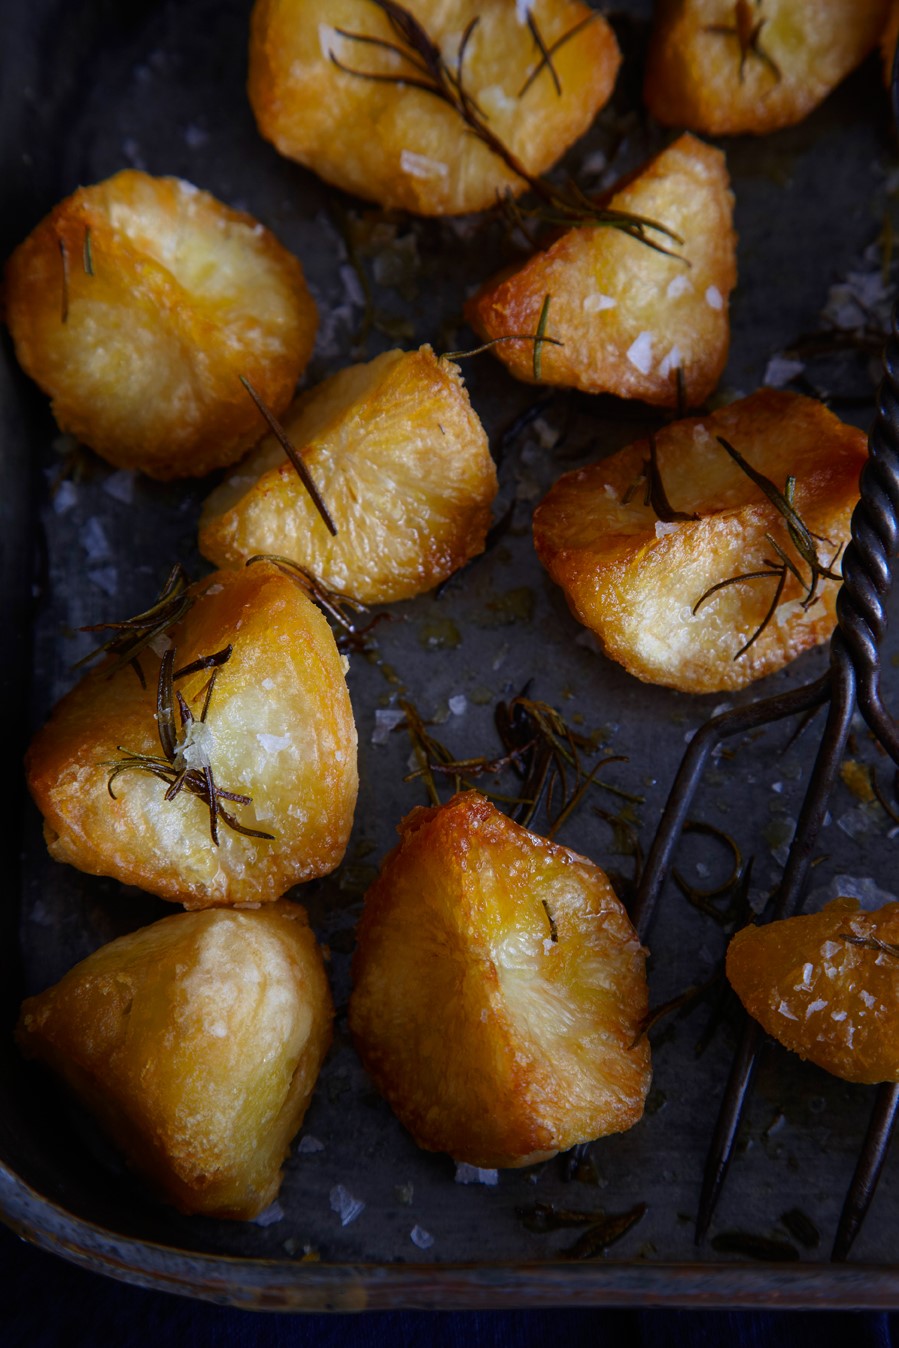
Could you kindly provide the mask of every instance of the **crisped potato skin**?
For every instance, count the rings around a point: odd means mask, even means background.
[[[327,585],[367,603],[393,602],[420,594],[439,584],[483,549],[498,483],[485,432],[469,401],[458,367],[426,346],[415,352],[389,351],[370,362],[345,369],[299,397],[283,421],[336,522],[337,535],[332,537],[278,442],[270,436],[206,502],[200,526],[200,550],[219,566],[237,565],[259,553],[286,556],[309,569]]]
[[[878,44],[890,0],[765,0],[761,6],[747,3],[754,22],[765,20],[759,36],[760,48],[777,67],[776,71],[763,59],[749,51],[740,74],[740,44],[736,34],[708,31],[713,27],[736,28],[736,0],[656,0],[644,85],[644,99],[652,115],[661,123],[714,135],[761,134],[802,121]]]
[[[855,899],[836,899],[818,913],[773,922],[761,927],[749,926],[736,934],[729,945],[726,963],[727,977],[747,1011],[778,1041],[803,1058],[848,1081],[868,1084],[899,1080],[899,1040],[896,1035],[898,957],[875,947],[876,940],[894,948],[899,942],[899,904],[892,903],[872,912],[861,912]]]
[[[720,434],[782,490],[789,474],[796,476],[796,509],[811,530],[829,541],[819,544],[819,557],[828,562],[849,537],[851,513],[858,496],[858,477],[867,455],[864,433],[842,423],[817,401],[786,392],[764,389],[709,416],[672,423],[656,435],[660,474],[672,509],[700,515],[697,521],[660,525],[652,508],[643,504],[642,486],[625,505],[623,500],[650,455],[647,442],[638,442],[598,463],[562,476],[534,512],[534,541],[540,560],[563,590],[574,615],[597,634],[606,653],[638,678],[684,691],[705,693],[739,688],[784,666],[806,649],[828,638],[835,624],[836,583],[822,582],[817,602],[804,613],[799,604],[804,592],[791,575],[774,617],[760,637],[738,660],[735,655],[761,624],[774,596],[775,578],[730,585],[705,601],[695,615],[690,611],[712,584],[765,566],[774,553],[764,535],[769,532],[796,561],[780,513],[716,442]]]
[[[107,788],[111,762],[123,758],[121,750],[161,755],[155,714],[159,658],[149,651],[140,657],[148,685],[144,690],[130,667],[110,675],[111,658],[85,677],[60,703],[31,744],[26,760],[28,784],[45,822],[45,835],[52,856],[91,874],[108,875],[190,908],[274,901],[294,884],[327,873],[340,863],[349,837],[357,793],[356,732],[341,659],[327,622],[296,584],[271,565],[261,563],[240,572],[219,572],[195,586],[200,598],[171,636],[180,667],[233,643],[233,656],[219,671],[207,721],[213,736],[210,758],[218,787],[252,796],[252,806],[224,803],[244,825],[275,834],[275,841],[243,837],[220,822],[218,847],[211,842],[208,807],[185,789],[168,802],[165,783],[139,770],[117,776],[112,799]],[[200,715],[208,674],[204,671],[175,682],[196,715]]]
[[[644,950],[603,872],[593,863],[514,824],[476,792],[466,792],[439,809],[414,809],[400,825],[401,843],[387,858],[366,897],[354,960],[350,1023],[358,1051],[375,1082],[420,1147],[448,1152],[457,1160],[484,1167],[526,1165],[583,1141],[627,1129],[640,1119],[651,1076],[648,1042],[638,1034],[647,1009]]]
[[[6,316],[21,366],[49,394],[57,423],[111,463],[162,479],[204,475],[239,458],[263,433],[266,425],[238,379],[245,376],[276,415],[288,405],[314,346],[318,315],[299,264],[260,223],[185,182],[128,170],[92,187],[82,188],[57,206],[12,255],[6,269]]]
[[[539,382],[628,398],[668,407],[678,407],[677,369],[682,371],[684,393],[690,406],[699,405],[715,388],[726,363],[729,344],[728,296],[736,283],[736,238],[732,225],[733,200],[723,154],[686,134],[640,169],[607,201],[611,208],[647,217],[667,227],[684,240],[683,245],[655,234],[650,236],[678,254],[680,259],[664,255],[612,227],[584,227],[568,231],[520,267],[492,279],[466,304],[466,318],[484,339],[536,332],[546,296],[551,296],[545,333],[563,344],[542,346]],[[502,341],[492,349],[517,379],[534,383],[534,342]]]
[[[154,1192],[186,1214],[253,1219],[275,1199],[281,1181],[280,1168],[305,1113],[332,1035],[333,1008],[322,959],[302,908],[283,901],[258,911],[215,911],[175,915],[109,943],[75,966],[57,985],[23,1003],[16,1035],[22,1050],[57,1072],[97,1120]]]
[[[252,13],[248,92],[261,134],[286,156],[304,164],[338,187],[384,205],[424,215],[457,214],[490,208],[503,192],[521,193],[525,183],[469,131],[456,111],[433,95],[410,86],[361,79],[337,68],[329,53],[351,70],[416,75],[412,68],[370,44],[343,39],[336,30],[375,36],[397,43],[398,34],[371,0],[258,0]],[[485,116],[489,128],[533,176],[548,170],[589,126],[611,94],[621,59],[612,29],[599,15],[577,0],[535,0],[530,9],[548,47],[584,22],[584,26],[552,54],[562,95],[545,66],[527,91],[521,89],[541,57],[530,31],[509,0],[404,0],[404,6],[441,48],[444,59],[455,74],[460,40],[471,20],[478,19],[465,53],[462,82]]]

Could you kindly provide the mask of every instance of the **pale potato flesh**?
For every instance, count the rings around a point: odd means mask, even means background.
[[[237,460],[262,434],[266,425],[239,380],[245,375],[276,414],[286,408],[313,348],[318,316],[298,263],[261,224],[183,181],[128,170],[92,187],[80,189],[52,212],[13,254],[6,268],[7,320],[22,367],[50,396],[57,423],[114,464],[161,478],[199,476]]]
[[[690,136],[683,136],[636,173],[607,203],[613,209],[652,219],[683,239],[682,244],[655,232],[650,237],[679,256],[666,256],[615,228],[594,226],[572,229],[517,268],[490,281],[466,304],[466,317],[484,339],[536,333],[545,301],[549,297],[545,335],[562,344],[541,346],[539,382],[620,396],[669,407],[678,406],[678,369],[689,406],[699,404],[714,390],[725,364],[729,345],[728,300],[736,281],[736,239],[732,225],[733,200],[723,154]],[[534,340],[503,340],[492,350],[517,378],[535,383]]]
[[[876,46],[888,12],[889,0],[761,0],[661,0],[656,4],[643,95],[651,114],[662,123],[715,135],[764,133],[802,121]],[[743,30],[747,38],[761,21],[756,43],[762,56],[748,49],[741,65],[741,44],[736,31],[721,32],[714,29]]]
[[[382,204],[426,215],[458,214],[492,207],[502,192],[520,193],[525,184],[493,151],[471,134],[457,112],[437,97],[411,85],[423,75],[395,53],[341,35],[339,31],[382,38],[401,46],[399,35],[372,0],[330,0],[326,7],[314,0],[258,0],[252,14],[248,92],[261,134],[286,156],[305,164],[334,185]],[[550,167],[589,126],[612,92],[620,60],[614,34],[604,19],[577,0],[535,0],[530,9],[548,48],[560,43],[551,57],[562,93],[545,65],[527,90],[523,86],[542,58],[526,22],[509,0],[405,0],[405,8],[425,29],[453,73],[457,74],[460,43],[471,20],[478,20],[467,45],[462,70],[465,92],[475,100],[491,132],[507,146],[527,172],[538,175]],[[350,70],[407,78],[405,85],[361,79],[338,68],[330,55]]]
[[[206,501],[200,525],[200,550],[217,565],[236,565],[257,553],[285,556],[305,567],[331,588],[369,603],[404,599],[431,589],[483,549],[498,482],[485,433],[470,403],[457,367],[425,347],[416,352],[391,351],[368,363],[343,370],[297,400],[284,419],[285,428],[304,461],[337,526],[333,537],[275,437],[268,437]]]
[[[288,1145],[300,1126],[331,1039],[332,1004],[321,956],[301,907],[281,902],[257,911],[215,911],[177,915],[111,942],[74,967],[57,985],[23,1003],[16,1035],[25,1054],[43,1061],[63,1078],[157,1195],[186,1213],[252,1219],[276,1198]]]
[[[419,1145],[479,1166],[522,1166],[578,1143],[628,1128],[640,1119],[650,1080],[649,1047],[638,1035],[647,1007],[645,954],[604,873],[591,862],[516,825],[475,791],[458,795],[441,809],[415,809],[400,825],[401,844],[386,860],[365,901],[354,962],[349,1021],[359,1053],[375,1082]]]
[[[156,719],[156,689],[161,657],[148,651],[140,657],[148,685],[145,690],[129,666],[110,675],[110,660],[88,675],[63,699],[32,743],[26,761],[29,787],[45,820],[45,834],[52,856],[92,874],[109,875],[191,908],[275,900],[294,884],[329,872],[342,860],[351,828],[357,790],[356,735],[342,661],[327,622],[295,583],[266,563],[237,572],[220,572],[197,585],[198,600],[180,625],[170,632],[178,668],[233,644],[231,659],[219,670],[207,718],[209,759],[218,788],[251,796],[251,805],[221,802],[246,827],[274,834],[274,840],[248,838],[219,821],[217,847],[210,837],[210,813],[203,801],[186,790],[166,801],[167,783],[137,769],[120,774],[107,790],[112,763],[123,760],[123,750],[160,756],[161,751]],[[209,672],[203,671],[175,682],[198,719],[202,709]]]
[[[686,691],[709,692],[737,688],[777,669],[830,635],[835,623],[836,582],[822,581],[816,602],[804,611],[800,582],[790,575],[771,622],[743,655],[736,655],[761,625],[770,606],[778,580],[768,578],[727,586],[693,609],[711,586],[778,560],[765,535],[769,532],[808,576],[788,537],[782,516],[717,441],[722,436],[783,492],[788,474],[796,477],[795,508],[810,530],[826,540],[818,544],[821,564],[830,562],[847,540],[867,445],[863,432],[843,424],[818,402],[789,393],[764,390],[708,416],[672,423],[656,435],[659,471],[671,508],[700,518],[664,524],[644,501],[643,465],[649,457],[649,444],[640,441],[596,464],[562,476],[534,513],[534,537],[538,556],[564,592],[574,615],[597,634],[607,654],[641,679]]]
[[[892,903],[872,912],[860,911],[856,899],[837,899],[818,912],[745,929],[734,935],[727,952],[727,977],[744,1006],[769,1034],[795,1053],[847,1081],[871,1084],[884,1081],[899,1081],[899,1044],[895,1031],[897,1014],[899,919],[899,904]]]

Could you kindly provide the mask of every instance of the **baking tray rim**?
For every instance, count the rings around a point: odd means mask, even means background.
[[[205,1254],[124,1236],[76,1216],[42,1196],[0,1160],[0,1219],[19,1237],[82,1268],[142,1287],[245,1309],[290,1312],[357,1312],[367,1310],[471,1310],[570,1307],[655,1307],[886,1310],[899,1308],[899,1268],[872,1264],[695,1262],[572,1261],[404,1263],[310,1262]]]

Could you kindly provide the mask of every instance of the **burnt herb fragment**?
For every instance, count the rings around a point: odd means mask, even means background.
[[[586,1230],[580,1238],[564,1252],[566,1257],[573,1260],[589,1259],[602,1255],[605,1250],[622,1238],[635,1225],[641,1220],[647,1209],[646,1203],[639,1203],[627,1212],[608,1215],[600,1222]]]
[[[205,725],[219,668],[229,660],[233,650],[230,646],[175,671],[175,648],[170,648],[163,656],[159,671],[156,718],[162,756],[131,751],[123,746],[117,746],[123,758],[105,763],[110,769],[107,785],[110,798],[116,799],[113,784],[121,774],[130,771],[143,771],[168,784],[164,799],[171,802],[184,788],[202,801],[209,811],[211,841],[219,846],[218,820],[243,836],[273,840],[273,834],[245,827],[223,806],[222,801],[244,805],[252,804],[252,796],[219,788],[214,781],[212,765],[194,730],[197,721],[181,692],[174,689],[175,678],[207,668],[212,670],[198,724]],[[176,724],[176,705],[180,722],[180,736]]]
[[[664,523],[672,523],[696,520],[700,518],[699,514],[676,510],[670,505],[659,468],[656,438],[651,432],[648,438],[649,450],[649,457],[643,464],[645,487],[644,504],[651,506],[660,521]]]
[[[437,99],[454,110],[465,125],[516,176],[525,182],[540,204],[534,211],[526,212],[506,198],[513,222],[527,232],[522,219],[527,215],[536,215],[547,224],[615,227],[656,251],[675,256],[654,234],[683,245],[683,239],[661,222],[598,205],[571,182],[565,192],[539,176],[532,175],[489,126],[486,116],[465,86],[464,67],[466,52],[480,19],[473,18],[462,35],[454,68],[445,61],[440,48],[419,21],[395,0],[369,0],[388,20],[394,38],[335,28],[340,36],[364,49],[385,51],[401,61],[400,71],[363,69],[345,63],[331,50],[328,58],[343,73],[354,78],[416,89]],[[574,37],[574,29],[563,40]]]
[[[84,273],[89,276],[94,276],[91,239],[91,227],[86,225],[83,244],[82,262]]]
[[[113,631],[117,634],[77,662],[73,668],[77,668],[104,654],[116,655],[118,659],[110,670],[110,677],[128,664],[133,667],[142,687],[146,687],[146,681],[140,662],[140,654],[158,638],[162,637],[173,626],[182,620],[195,602],[195,597],[189,593],[190,580],[183,566],[177,562],[173,567],[155,602],[146,610],[129,619],[85,626],[79,630],[87,632]]]
[[[301,455],[292,444],[284,428],[265,403],[247,378],[241,374],[240,381],[274,434],[294,468],[328,530],[332,536],[336,536],[337,528],[317,487]]]
[[[692,611],[695,616],[703,604],[716,593],[730,586],[775,577],[777,582],[768,610],[753,634],[733,656],[735,661],[742,657],[761,636],[773,619],[789,576],[793,575],[806,592],[800,604],[806,611],[817,601],[820,584],[826,580],[840,581],[840,575],[833,570],[843,546],[839,545],[830,560],[822,564],[817,545],[823,543],[833,546],[833,541],[811,533],[794,506],[796,478],[791,476],[787,478],[783,492],[768,478],[748,462],[737,449],[722,436],[717,436],[718,442],[752,482],[759,487],[784,520],[788,537],[799,559],[798,564],[768,532],[764,537],[775,553],[776,560],[763,558],[762,569],[745,572],[716,583],[707,589],[694,605]],[[807,578],[800,570],[802,563],[809,569]]]

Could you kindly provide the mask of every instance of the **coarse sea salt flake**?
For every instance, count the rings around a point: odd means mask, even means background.
[[[375,709],[375,728],[371,737],[371,742],[376,745],[387,744],[390,733],[405,719],[405,713],[400,709]]]
[[[400,157],[400,164],[402,171],[413,177],[421,179],[431,179],[437,177],[447,177],[449,169],[446,163],[408,150],[403,148]]]
[[[670,299],[675,299],[689,292],[692,288],[691,282],[687,276],[683,274],[679,274],[670,281],[667,288],[667,297]]]
[[[298,1154],[314,1154],[325,1150],[325,1144],[311,1134],[307,1134],[302,1137],[297,1145],[296,1150]]]
[[[655,523],[655,537],[659,539],[678,531],[679,525],[675,522],[666,522],[658,520]]]
[[[724,306],[723,298],[719,289],[715,285],[710,285],[705,292],[705,299],[708,306],[714,310],[720,311]]]
[[[354,1197],[344,1185],[340,1184],[331,1188],[329,1196],[330,1207],[340,1218],[341,1226],[347,1226],[359,1216],[366,1206],[364,1200]]]
[[[651,332],[643,331],[635,340],[626,353],[628,361],[644,375],[649,374],[653,361],[653,336]]]
[[[618,301],[613,297],[597,292],[585,296],[582,302],[582,308],[585,313],[596,313],[617,307]]]
[[[467,1163],[456,1163],[455,1182],[461,1184],[480,1184],[488,1186],[496,1186],[499,1182],[498,1170],[474,1166]]]
[[[267,754],[277,753],[290,747],[292,743],[292,737],[289,733],[281,736],[260,732],[256,736],[257,740]]]
[[[420,1225],[415,1225],[410,1233],[410,1239],[414,1245],[423,1250],[431,1248],[434,1243],[434,1237]]]
[[[662,360],[659,366],[659,374],[662,378],[666,378],[674,371],[680,368],[682,364],[682,355],[677,345],[673,345],[669,352]]]

